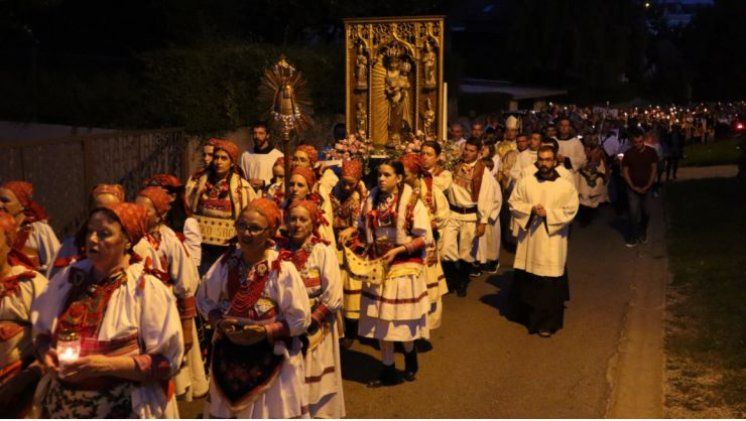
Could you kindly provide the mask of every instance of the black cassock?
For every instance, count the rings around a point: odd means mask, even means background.
[[[527,326],[529,333],[548,332],[554,333],[563,327],[565,303],[570,299],[567,271],[560,277],[539,276],[516,268],[510,292],[513,319]]]

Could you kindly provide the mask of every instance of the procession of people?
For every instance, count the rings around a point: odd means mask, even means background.
[[[0,184],[0,412],[7,417],[83,418],[179,417],[177,402],[207,397],[203,416],[222,418],[340,418],[346,415],[342,378],[343,351],[357,341],[380,348],[380,364],[367,386],[375,389],[418,379],[418,350],[449,317],[442,297],[450,293],[468,300],[468,284],[482,276],[510,268],[500,255],[513,255],[509,308],[530,333],[547,339],[561,330],[572,284],[567,271],[568,243],[574,218],[588,223],[601,203],[625,201],[630,211],[627,247],[646,242],[646,204],[660,180],[662,166],[674,180],[685,137],[676,110],[591,110],[551,106],[540,112],[507,113],[502,125],[496,117],[451,124],[448,140],[439,141],[415,132],[404,152],[373,160],[367,152],[334,146],[335,154],[322,154],[311,144],[300,144],[289,157],[276,148],[268,123],[258,122],[252,126],[253,147],[244,152],[231,140],[212,138],[201,145],[202,167],[185,181],[169,174],[152,174],[138,191],[125,192],[120,184],[99,184],[90,193],[89,214],[77,232],[60,243],[29,181],[11,180]],[[400,345],[405,365],[398,370],[393,356]],[[667,143],[667,154],[655,151],[660,142]],[[363,141],[364,132],[349,135]]]

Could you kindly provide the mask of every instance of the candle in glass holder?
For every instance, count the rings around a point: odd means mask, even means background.
[[[59,335],[56,348],[57,356],[59,362],[61,366],[68,364],[75,361],[79,358],[81,346],[78,336],[75,332],[70,332]]]

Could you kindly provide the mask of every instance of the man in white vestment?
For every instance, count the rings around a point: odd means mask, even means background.
[[[584,147],[581,141],[575,134],[571,121],[567,118],[561,118],[558,123],[558,137],[559,151],[558,162],[565,165],[571,172],[575,181],[576,190],[579,182],[579,176],[578,172],[586,165],[587,159]]]
[[[557,171],[556,152],[549,146],[543,146],[538,150],[537,171],[531,176],[525,176],[518,181],[509,200],[509,206],[513,217],[519,227],[517,247],[514,264],[515,273],[511,296],[518,319],[526,323],[530,333],[537,333],[542,337],[549,337],[563,326],[564,304],[569,298],[569,287],[567,282],[566,267],[569,228],[578,210],[579,202],[577,190],[571,183],[561,177]]]
[[[447,279],[460,297],[465,297],[469,276],[477,277],[481,275],[481,270],[475,262],[480,237],[484,235],[493,206],[494,178],[478,157],[482,146],[479,140],[472,138],[467,140],[463,150],[462,161],[456,168],[453,174],[453,180],[450,187],[446,193],[450,208],[450,218],[443,230],[442,236],[443,268]]]
[[[274,147],[271,141],[267,123],[261,121],[254,124],[252,129],[253,151],[245,151],[241,156],[240,165],[246,177],[255,191],[260,192],[264,191],[273,177],[273,172],[272,168],[277,159],[283,156],[283,153]]]

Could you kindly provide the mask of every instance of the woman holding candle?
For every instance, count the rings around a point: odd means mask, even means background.
[[[175,296],[181,319],[186,360],[175,378],[176,394],[179,398],[188,401],[205,395],[209,389],[199,346],[195,322],[196,312],[195,294],[200,281],[197,268],[190,259],[185,248],[174,231],[163,223],[169,211],[172,199],[162,187],[151,186],[143,189],[137,194],[136,203],[146,209],[148,216],[148,232],[146,237],[157,254],[155,261],[146,261],[146,270],[160,279]]]
[[[378,166],[378,185],[368,195],[362,211],[364,235],[371,257],[384,259],[390,266],[381,284],[367,283],[363,285],[359,326],[359,336],[380,340],[383,367],[378,377],[370,382],[369,387],[398,384],[401,380],[394,366],[394,342],[403,342],[405,354],[405,380],[413,381],[418,370],[417,352],[414,346],[415,339],[429,339],[427,319],[430,304],[423,269],[426,246],[432,242],[432,234],[427,209],[420,199],[412,199],[413,189],[403,182],[404,169],[400,161],[388,160]]]
[[[281,217],[280,209],[271,199],[260,198],[254,200],[240,214],[236,222],[240,249],[232,249],[222,256],[207,273],[197,295],[198,310],[216,326],[210,374],[210,393],[205,416],[220,418],[292,418],[307,415],[307,394],[304,382],[303,358],[299,336],[305,333],[311,321],[311,313],[304,283],[293,264],[280,260],[272,239],[279,226]]]
[[[62,244],[55,257],[52,264],[47,268],[46,275],[48,279],[53,278],[57,273],[71,264],[81,259],[85,258],[85,246],[84,241],[85,227],[81,227],[78,233],[63,240]],[[90,209],[106,206],[116,203],[120,203],[125,201],[125,192],[122,186],[118,184],[99,184],[91,191],[90,198]]]
[[[12,246],[18,233],[18,228],[13,217],[5,212],[0,212],[0,415],[4,418],[22,418],[29,409],[36,385],[41,376],[41,367],[36,363],[32,347],[30,317],[32,304],[47,285],[47,279],[40,274],[19,263],[14,257]]]
[[[86,225],[86,259],[76,262],[56,275],[32,306],[34,345],[38,357],[48,369],[36,392],[38,415],[45,418],[130,418],[178,417],[171,379],[180,367],[184,352],[180,320],[174,296],[158,279],[146,273],[142,263],[131,263],[132,248],[146,233],[147,211],[140,206],[130,203],[118,203],[106,208],[96,208],[91,212]],[[79,359],[74,353],[77,346],[80,352]]]
[[[34,269],[44,273],[53,260],[61,244],[47,221],[48,217],[44,209],[32,199],[33,195],[33,184],[23,181],[8,181],[0,186],[0,211],[4,211],[13,216],[20,229],[15,241],[14,248],[25,255],[34,264]]]
[[[308,389],[308,399],[310,416],[316,418],[340,418],[345,416],[339,345],[339,326],[337,322],[337,315],[342,306],[342,286],[340,276],[340,266],[335,249],[319,238],[318,229],[321,216],[317,205],[309,200],[294,201],[290,206],[287,219],[288,233],[288,242],[282,245],[281,258],[294,264],[304,282],[312,312],[310,325],[307,330],[308,345],[305,355],[305,379]]]

